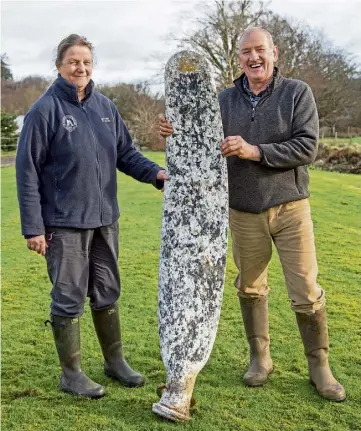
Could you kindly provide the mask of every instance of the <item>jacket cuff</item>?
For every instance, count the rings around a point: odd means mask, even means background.
[[[264,161],[264,153],[263,149],[259,144],[258,148],[260,153],[260,158],[259,163],[263,163]]]
[[[154,171],[152,179],[152,184],[156,189],[161,190],[164,188],[164,180],[159,180],[156,178],[159,171],[164,170],[164,168],[158,166]]]
[[[45,235],[46,231],[45,226],[40,227],[42,226],[36,225],[38,226],[28,227],[22,227],[22,231],[21,232],[22,234],[25,239],[29,239],[37,236],[44,235]]]

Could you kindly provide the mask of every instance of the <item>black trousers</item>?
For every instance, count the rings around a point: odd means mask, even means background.
[[[51,293],[51,313],[58,316],[71,317],[79,317],[83,314],[85,299],[90,297],[90,305],[92,309],[97,310],[105,309],[114,304],[120,296],[120,280],[118,264],[119,244],[118,236],[119,232],[118,221],[110,225],[92,229],[81,229],[57,227],[47,227],[46,237],[48,245],[46,256],[49,277],[53,285]]]

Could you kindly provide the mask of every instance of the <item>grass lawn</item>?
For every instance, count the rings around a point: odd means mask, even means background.
[[[145,374],[148,383],[141,389],[126,389],[111,381],[103,375],[101,354],[92,325],[88,306],[81,321],[83,368],[92,379],[108,387],[108,395],[100,400],[80,399],[60,392],[57,387],[60,370],[50,327],[43,324],[49,315],[49,283],[43,258],[27,250],[20,232],[13,166],[2,169],[2,263],[3,267],[2,314],[2,429],[18,431],[84,431],[103,430],[126,431],[181,430],[214,431],[218,430],[279,431],[361,431],[360,289],[361,176],[311,171],[311,200],[317,245],[320,275],[318,279],[327,292],[331,347],[330,364],[337,378],[345,385],[348,396],[346,402],[339,404],[324,401],[308,383],[306,365],[294,315],[289,306],[279,261],[275,254],[269,271],[271,350],[276,369],[264,388],[246,388],[241,381],[248,362],[248,350],[233,282],[236,270],[229,251],[225,290],[219,331],[210,360],[199,376],[194,394],[197,400],[191,423],[174,425],[157,418],[151,411],[152,402],[157,402],[156,387],[166,380],[159,352],[157,328],[157,287],[162,195],[151,186],[141,184],[126,176],[119,174],[119,199],[121,207],[121,253],[119,262],[122,278],[121,314],[125,354],[132,366]],[[164,164],[164,154],[153,153],[147,155],[160,164]]]

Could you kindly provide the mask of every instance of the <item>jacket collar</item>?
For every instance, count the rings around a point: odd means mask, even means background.
[[[275,90],[282,80],[283,78],[278,68],[274,66],[274,73],[273,84],[271,87],[271,92]],[[246,76],[244,72],[240,77],[233,81],[234,84],[237,89],[243,93],[245,92],[245,90],[243,86],[243,80]]]
[[[61,97],[72,103],[79,104],[77,93],[77,86],[64,79],[59,73],[58,76],[53,85],[57,94]],[[82,103],[86,103],[90,100],[94,93],[94,83],[91,79],[85,89],[85,97],[82,101]]]

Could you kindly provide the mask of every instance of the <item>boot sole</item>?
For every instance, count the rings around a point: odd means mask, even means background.
[[[71,390],[60,386],[60,389],[65,393],[70,394],[74,396],[85,398],[95,399],[99,399],[105,396],[106,394],[105,390],[103,394],[91,395],[84,394],[75,392]]]
[[[329,401],[336,402],[340,403],[345,401],[347,397],[345,393],[344,396],[342,396],[338,398],[328,398],[323,395],[322,394],[322,393],[318,391],[316,384],[310,379],[309,381],[311,385],[315,388],[317,392],[322,398],[327,400]]]
[[[134,383],[130,382],[120,379],[116,376],[110,373],[111,372],[104,371],[104,374],[108,377],[126,387],[131,388],[141,387],[145,385],[145,380],[142,381],[138,383]]]
[[[244,380],[243,379],[244,384],[248,387],[262,387],[266,384],[268,380],[268,376],[272,373],[274,372],[274,367],[269,371],[267,373],[267,377],[265,381],[261,383],[251,384],[248,383]]]

